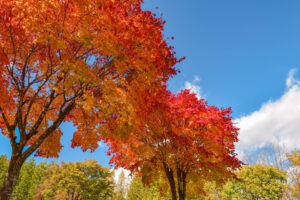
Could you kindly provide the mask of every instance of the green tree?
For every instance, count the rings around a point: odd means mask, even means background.
[[[22,166],[19,178],[17,184],[13,193],[11,197],[11,199],[18,200],[32,200],[36,192],[38,185],[42,183],[44,180],[43,174],[47,167],[46,163],[41,163],[37,165],[35,163],[33,158],[27,162]],[[0,183],[4,182],[5,177],[8,167],[9,161],[5,155],[1,155],[0,158]]]
[[[127,200],[156,200],[163,199],[160,195],[158,191],[158,188],[155,186],[150,185],[148,188],[148,186],[144,186],[142,182],[142,178],[140,177],[134,177],[130,184],[127,196]]]
[[[41,198],[49,200],[59,200],[64,199],[79,200],[77,199],[94,200],[107,199],[112,196],[113,192],[113,188],[111,178],[112,173],[110,172],[108,168],[104,168],[94,160],[89,160],[89,161],[70,163],[62,163],[61,165],[55,164],[49,167],[47,177],[47,181],[40,185],[40,189],[39,193],[34,197],[37,199]]]
[[[22,166],[19,178],[17,184],[13,193],[11,199],[26,200],[32,200],[34,196],[37,191],[39,185],[43,183],[45,180],[43,175],[45,172],[48,166],[45,162],[36,165],[33,158],[27,162]]]
[[[300,175],[299,171],[300,163],[300,151],[294,151],[289,154],[287,154],[287,157],[290,162],[291,162],[294,167],[294,171],[296,171],[294,179],[292,183],[289,188],[289,193],[290,191],[291,196],[297,199],[300,199]]]
[[[2,184],[5,178],[9,163],[9,161],[5,155],[1,155],[0,158],[0,184]]]
[[[284,191],[286,187],[285,183],[286,183],[285,171],[281,171],[274,167],[262,165],[257,165],[253,166],[245,166],[237,172],[237,176],[241,181],[235,180],[229,181],[224,187],[222,192],[222,196],[226,199],[231,200],[235,199],[252,200],[278,200],[282,198]]]

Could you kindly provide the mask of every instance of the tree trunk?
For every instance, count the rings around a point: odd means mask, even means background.
[[[174,177],[173,170],[168,167],[164,162],[163,164],[165,173],[168,179],[171,190],[172,196],[172,200],[177,200],[177,196],[176,185],[174,179]]]
[[[25,160],[25,159],[22,158],[21,155],[15,155],[14,152],[13,153],[10,160],[9,165],[8,171],[6,175],[5,179],[1,188],[0,189],[0,200],[9,200],[15,187],[17,183],[21,168]]]
[[[179,200],[185,200],[186,198],[186,173],[184,171],[177,167],[177,183]]]
[[[183,176],[183,197],[185,200],[186,196],[186,173],[184,173]]]

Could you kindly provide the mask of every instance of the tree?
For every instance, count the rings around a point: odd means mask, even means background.
[[[40,184],[47,180],[45,180],[44,174],[48,167],[48,165],[44,162],[40,163],[36,165],[34,162],[34,159],[29,159],[31,160],[27,162],[22,166],[19,179],[11,198],[13,199],[24,200],[32,200],[35,195]]]
[[[140,108],[136,118],[135,124],[125,127],[122,131],[128,131],[130,137],[124,137],[124,140],[110,138],[106,140],[110,146],[110,151],[113,155],[111,162],[115,163],[117,167],[122,167],[129,170],[133,173],[137,173],[143,176],[143,183],[147,184],[153,180],[158,180],[163,172],[169,184],[173,200],[179,199],[182,200],[191,195],[186,190],[186,184],[198,186],[188,188],[197,188],[199,192],[203,185],[203,180],[214,180],[218,183],[222,183],[227,179],[234,176],[231,171],[240,167],[241,162],[235,157],[234,148],[234,142],[237,142],[238,129],[233,124],[230,114],[230,108],[226,109],[219,109],[214,106],[208,106],[204,99],[198,100],[196,95],[187,90],[182,91],[176,95],[172,94],[164,88],[160,92],[157,96],[152,98],[140,97],[144,99],[144,104],[140,103]],[[196,189],[191,193],[198,194]]]
[[[271,143],[271,144],[265,146],[265,147],[257,149],[257,150],[245,156],[245,163],[251,165],[261,164],[268,165],[275,167],[280,170],[286,170],[290,168],[291,164],[288,160],[286,155],[288,151],[288,150],[285,145],[283,145],[275,143]]]
[[[163,38],[162,32],[164,22],[149,11],[142,11],[141,6],[142,0],[0,0],[0,123],[1,133],[7,136],[10,140],[12,152],[6,178],[0,190],[0,200],[8,200],[17,182],[21,167],[27,158],[34,153],[39,156],[50,157],[57,157],[61,148],[60,139],[62,133],[59,127],[65,121],[72,122],[77,129],[73,136],[72,147],[80,146],[83,151],[89,150],[94,151],[101,135],[107,136],[114,132],[115,127],[134,120],[130,115],[134,108],[131,104],[131,97],[147,92],[153,94],[159,88],[162,82],[166,82],[170,76],[174,75],[178,72],[173,66],[181,60],[175,59],[175,53]]]
[[[271,166],[261,165],[257,165],[253,166],[245,166],[237,172],[237,176],[241,181],[235,180],[229,181],[224,187],[222,192],[222,196],[226,199],[231,200],[235,199],[254,200],[278,200],[282,198],[285,188],[286,179],[285,175],[285,171],[281,171],[276,168]]]
[[[112,173],[110,173],[108,168],[104,168],[99,165],[95,160],[90,160],[88,161],[71,163],[53,164],[49,169],[47,177],[47,181],[40,185],[40,190],[36,196],[41,196],[45,199],[67,199],[76,200],[83,199],[90,200],[103,199],[107,199],[112,196],[113,192],[113,188],[111,178]]]
[[[113,195],[113,187],[112,174],[108,168],[102,168],[96,161],[92,160],[74,163],[64,163],[60,165],[54,162],[50,165],[44,162],[37,164],[34,163],[34,159],[29,160],[22,167],[20,174],[19,180],[11,197],[11,199],[29,200],[36,199],[36,200],[43,199],[88,199],[107,199]],[[0,163],[0,168],[8,168],[8,161],[5,156],[1,156]],[[2,180],[4,182],[4,176]]]
[[[217,184],[213,181],[209,181],[204,183],[204,191],[205,191],[203,195],[200,199],[203,200],[224,200],[221,195],[222,189],[223,189],[223,185],[215,185]]]
[[[28,200],[33,198],[33,193],[32,195],[33,190],[33,186],[38,184],[40,183],[36,182],[35,171],[36,166],[33,159],[30,159],[29,162],[27,162],[22,166],[18,182],[16,186],[12,195],[12,199],[24,199]]]
[[[297,151],[295,150],[290,153],[287,154],[287,157],[294,167],[295,168],[290,170],[294,170],[295,174],[295,176],[292,181],[291,186],[289,189],[290,193],[291,191],[291,196],[296,198],[299,199],[300,197],[300,175],[299,171],[300,161],[300,151]]]
[[[21,169],[19,180],[12,195],[11,199],[30,200],[32,200],[35,194],[38,187],[44,180],[43,172],[47,169],[47,164],[43,162],[37,165],[34,163],[34,159],[31,159],[27,162],[25,162]],[[8,168],[9,162],[9,160],[4,155],[0,156],[0,183],[3,183]]]
[[[118,178],[115,182],[115,194],[113,199],[116,200],[125,200],[126,198],[127,189],[128,181],[125,176],[124,170],[122,170],[119,175]]]
[[[134,177],[131,182],[130,185],[127,197],[127,200],[156,200],[163,199],[158,191],[158,189],[156,186],[152,185],[148,187],[143,185],[141,177]]]
[[[293,169],[291,163],[288,159],[286,153],[287,155],[288,150],[284,144],[275,143],[271,143],[261,148],[259,148],[249,154],[245,156],[245,163],[251,165],[261,164],[275,167],[279,170],[287,170],[287,174],[286,175],[288,180],[288,184],[289,186],[291,182],[297,182],[296,174],[296,170]],[[291,199],[290,195],[290,191],[289,187],[287,187],[282,198],[283,199]]]

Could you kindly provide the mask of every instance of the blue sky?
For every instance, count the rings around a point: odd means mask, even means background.
[[[182,73],[170,82],[170,88],[174,91],[183,86],[185,81],[191,81],[196,74],[201,79],[200,84],[204,96],[208,99],[209,103],[224,106],[232,106],[235,118],[248,113],[260,107],[262,102],[278,98],[285,91],[285,81],[288,71],[292,68],[298,68],[300,64],[299,54],[300,50],[300,1],[289,1],[285,4],[281,1],[272,0],[260,1],[250,1],[228,0],[224,1],[206,0],[190,0],[186,1],[168,0],[148,0],[145,7],[153,8],[158,5],[158,12],[162,12],[167,24],[165,34],[176,37],[173,43],[179,56],[185,55],[187,59],[180,65]]]
[[[199,96],[207,99],[209,104],[226,107],[231,106],[233,110],[233,116],[241,129],[240,138],[241,142],[237,145],[240,153],[246,148],[254,148],[261,147],[269,141],[283,143],[290,148],[295,148],[300,141],[300,124],[300,85],[298,79],[300,75],[297,71],[300,67],[300,1],[258,0],[228,0],[224,1],[218,0],[145,0],[144,9],[149,9],[159,14],[163,13],[163,18],[166,22],[164,34],[166,38],[174,36],[175,40],[169,42],[175,47],[178,57],[187,56],[185,60],[178,66],[182,72],[169,81],[169,89],[176,92],[187,87],[192,88],[197,92]],[[64,124],[62,128],[64,135],[62,141],[64,148],[60,155],[59,160],[74,161],[92,158],[98,160],[102,165],[107,166],[109,158],[105,156],[106,146],[101,146],[93,153],[84,153],[79,149],[70,149],[70,142],[74,128],[69,124]],[[9,153],[10,149],[8,140],[0,136],[0,154]]]

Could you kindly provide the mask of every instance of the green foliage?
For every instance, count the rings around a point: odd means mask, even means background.
[[[89,161],[70,163],[54,164],[48,169],[47,180],[40,187],[40,193],[36,195],[42,196],[45,200],[62,199],[81,199],[90,200],[107,199],[112,196],[113,192],[111,177],[112,173],[106,168],[101,167],[95,160],[89,160]]]
[[[23,165],[17,185],[12,195],[11,199],[16,200],[38,200],[42,199],[47,200],[74,199],[98,200],[102,199],[125,200],[148,200],[171,199],[169,194],[165,197],[161,197],[157,189],[162,187],[160,180],[156,179],[156,185],[145,186],[142,182],[142,177],[137,177],[133,178],[127,191],[127,184],[124,172],[119,174],[119,180],[115,185],[115,196],[113,189],[113,175],[108,168],[101,167],[97,162],[92,160],[83,162],[57,164],[53,163],[50,165],[45,163],[35,164],[33,158]],[[245,166],[239,170],[236,174],[239,180],[230,180],[224,187],[213,182],[206,182],[201,185],[203,192],[206,192],[206,196],[190,198],[186,199],[193,200],[199,199],[204,200],[256,200],[272,200],[281,199],[284,192],[287,188],[285,171],[281,171],[274,167],[263,165],[256,165],[254,166]],[[8,166],[8,159],[4,156],[0,156],[0,181],[3,182]],[[298,200],[300,190],[299,181],[300,177],[298,173],[298,181],[289,188],[291,195]],[[295,167],[300,166],[299,157],[299,151],[288,155],[288,157]],[[189,190],[191,193],[198,188],[192,186]],[[168,191],[160,191],[167,193]]]
[[[0,158],[0,184],[2,184],[5,178],[6,173],[8,169],[8,167],[9,161],[5,155],[1,155]]]
[[[44,200],[76,199],[81,198],[87,200],[94,200],[107,199],[113,195],[112,174],[108,168],[102,168],[96,161],[92,160],[82,162],[70,163],[64,163],[60,165],[53,163],[50,166],[45,163],[35,164],[34,159],[32,159],[23,165],[20,174],[17,184],[13,193],[10,199],[17,200],[29,200],[36,199],[34,200],[46,199]],[[8,168],[9,160],[4,156],[0,156],[0,182],[3,182]]]
[[[37,165],[34,163],[34,159],[31,159],[22,166],[19,178],[17,184],[11,197],[11,199],[18,200],[32,200],[36,192],[38,187],[44,180],[43,174],[47,167],[46,163],[41,163]],[[6,156],[1,155],[0,158],[0,184],[4,181],[7,170],[8,169],[9,161]]]
[[[150,186],[148,187],[143,185],[141,177],[134,177],[130,185],[127,197],[127,200],[156,200],[163,199],[160,195],[158,191],[158,188],[154,186]]]
[[[43,176],[44,171],[47,169],[48,165],[45,163],[41,163],[37,165],[34,163],[34,159],[31,159],[23,165],[20,174],[18,181],[11,198],[13,199],[28,200],[32,200],[36,192],[38,187],[41,183],[45,181],[44,177]]]
[[[294,183],[290,186],[289,191],[292,197],[297,198],[295,199],[300,199],[300,174],[298,170],[299,170],[300,164],[300,151],[295,151],[297,150],[293,151],[289,154],[287,154],[287,157],[288,159],[292,164],[295,168],[294,170],[296,171],[295,176],[293,182]]]
[[[236,199],[251,200],[274,200],[281,199],[282,196],[286,187],[285,182],[286,184],[285,171],[281,171],[274,167],[261,165],[257,165],[253,166],[244,166],[241,170],[237,172],[237,176],[241,181],[235,180],[230,181],[223,187],[222,195],[225,199],[230,200]]]

